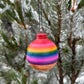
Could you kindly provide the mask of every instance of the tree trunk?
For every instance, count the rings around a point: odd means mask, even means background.
[[[55,41],[56,42],[58,49],[59,50],[60,50],[59,43],[60,43],[60,39],[61,29],[61,21],[62,23],[61,16],[61,8],[60,7],[62,6],[58,5],[57,4],[57,8],[58,20],[58,32],[56,38],[55,36],[55,40],[57,39],[57,42]],[[60,51],[59,53],[59,59],[57,64],[59,72],[59,78],[60,76],[59,84],[63,84],[63,78],[64,76],[63,75],[62,62],[60,54]]]
[[[59,84],[63,84],[63,74],[62,63],[60,55],[60,52],[59,54],[59,58],[57,66],[58,66],[59,73],[60,81],[59,79]]]
[[[74,84],[75,83],[75,79],[76,78],[72,77],[71,82],[71,84]]]

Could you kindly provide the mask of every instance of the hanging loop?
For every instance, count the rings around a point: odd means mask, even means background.
[[[42,7],[43,9],[42,4],[42,0],[38,0],[38,8],[39,20],[39,24],[40,32],[44,31],[42,29],[43,24],[42,23],[42,9],[43,11]]]

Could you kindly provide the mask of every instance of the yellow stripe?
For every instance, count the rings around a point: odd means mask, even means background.
[[[56,50],[57,50],[57,49],[56,45],[55,47],[49,48],[45,49],[47,48],[43,49],[37,49],[27,48],[27,51],[36,53],[49,52]]]

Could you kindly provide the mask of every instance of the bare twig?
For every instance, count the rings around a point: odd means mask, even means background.
[[[75,12],[76,8],[75,9],[76,0],[73,0],[73,4],[71,10],[73,12]]]
[[[56,77],[59,82],[59,79],[55,71],[54,72]]]
[[[25,49],[24,61],[23,67],[25,67],[26,56],[27,52],[27,44],[28,38],[26,33],[25,36],[25,46],[26,44]]]

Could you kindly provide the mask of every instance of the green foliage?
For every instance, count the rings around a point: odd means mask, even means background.
[[[15,80],[19,83],[17,84],[21,84],[21,83],[18,77],[17,73],[12,70],[11,70],[9,74],[9,78],[10,77],[14,80]]]
[[[19,16],[20,21],[20,25],[21,24],[25,25],[24,22],[23,14],[21,5],[21,1],[18,1],[17,3],[17,0],[14,4],[16,10]]]
[[[29,21],[33,20],[32,19],[32,13],[30,8],[27,14],[26,12],[26,16],[29,17]]]
[[[84,8],[84,0],[81,0],[81,1],[78,6],[78,9],[82,8],[83,6]]]
[[[69,6],[68,5],[68,10],[72,9],[71,8],[71,0],[69,0],[68,4]]]
[[[21,78],[22,84],[26,84],[27,78],[24,74],[24,69],[22,67],[21,74],[22,77]]]
[[[25,47],[27,45],[25,44],[25,40],[23,41],[23,36],[21,35],[19,38],[17,42],[17,39],[15,38],[15,36],[11,36],[11,41],[9,40],[10,38],[8,36],[2,29],[1,34],[3,40],[5,41],[1,42],[2,45],[4,46],[2,48],[4,50],[5,49],[5,54],[6,54],[7,63],[13,67],[15,67],[15,69],[18,69],[21,70],[21,67],[23,67],[23,65],[25,61],[24,61],[24,58],[20,58],[22,60],[22,62],[20,61],[22,63],[16,62],[16,60],[14,60],[17,56],[22,51],[22,53],[25,53],[25,51],[26,49],[25,48],[27,48]],[[3,51],[3,55],[4,55],[4,51]],[[0,53],[1,55],[2,53]],[[16,64],[18,64],[16,65]],[[24,54],[23,54],[24,55]],[[13,60],[13,61],[12,61]],[[18,65],[18,66],[17,66]]]
[[[8,36],[2,31],[1,30],[1,35],[3,39],[5,42],[5,44],[3,41],[3,46],[5,46],[5,47],[13,50],[17,50],[18,46],[18,45],[15,38],[12,36],[12,42],[10,41],[9,40]]]
[[[30,3],[28,2],[30,1],[26,0],[26,4]]]
[[[5,6],[4,5],[0,3],[0,8],[4,8]]]
[[[72,70],[71,72],[71,65],[72,67],[71,61],[66,61],[66,59],[63,63],[63,70],[65,74],[71,74]]]
[[[26,23],[28,24],[28,22],[26,22],[25,23],[25,18],[24,17],[25,15],[29,22],[33,19],[32,18],[32,13],[30,8],[27,12],[26,12],[22,6],[22,4],[21,0],[17,1],[18,0],[14,0],[14,3],[13,3],[9,0],[5,0],[1,2],[5,3],[4,4],[0,3],[0,7],[1,9],[5,8],[7,4],[11,7],[7,10],[3,12],[3,15],[6,15],[10,21],[13,21],[11,22],[15,21],[19,24],[25,29],[26,29]],[[27,3],[26,4],[30,3],[28,2],[30,1],[26,0]],[[1,16],[1,13],[0,15]],[[23,14],[24,14],[24,15],[23,16]],[[0,18],[1,18],[2,17],[0,17]]]
[[[2,44],[4,44],[2,45],[11,50],[13,50],[17,51],[19,49],[20,51],[20,49],[24,50],[24,45],[22,39],[24,39],[20,37],[19,40],[19,44],[18,42],[14,36],[13,37],[12,35],[10,39],[7,34],[5,32],[1,31],[1,35],[4,41]],[[12,41],[9,40],[11,39]]]
[[[31,84],[38,84],[38,80],[34,80]]]
[[[66,46],[63,51],[65,52],[63,53],[68,53],[69,50]]]
[[[0,72],[0,77],[4,77],[5,80],[7,84],[11,82],[11,79],[8,72],[7,73],[3,72]]]
[[[64,0],[64,3],[63,1],[62,6],[59,2],[60,6],[59,8],[58,1],[59,0],[44,0],[43,3],[43,8],[44,12],[42,16],[43,22],[43,29],[45,33],[50,33],[49,35],[52,33],[52,35],[48,37],[50,38],[49,39],[56,43],[58,43],[60,45],[61,40],[61,34],[62,32],[64,36],[62,36],[63,37],[62,40],[64,40],[64,45],[62,46],[65,46],[64,50],[61,49],[61,46],[59,52],[61,55],[62,62],[59,61],[61,63],[57,64],[60,65],[62,63],[62,66],[60,66],[57,68],[61,67],[63,70],[63,74],[61,75],[67,75],[67,74],[71,75],[72,74],[71,67],[73,66],[72,63],[72,52],[70,48],[68,48],[69,46],[69,44],[66,44],[66,43],[67,35],[66,37],[67,31],[69,35],[70,33],[69,29],[74,25],[70,26],[70,23],[76,25],[74,24],[78,21],[74,21],[75,19],[75,17],[76,11],[73,15],[73,23],[71,22],[70,21],[69,11],[67,10],[67,6],[70,11],[71,7],[71,0]],[[25,33],[23,33],[24,30],[20,31],[22,32],[19,36],[18,41],[16,38],[18,37],[12,36],[11,37],[11,41],[7,34],[2,31],[1,32],[2,39],[5,40],[2,43],[6,50],[7,54],[8,55],[4,57],[6,58],[7,56],[7,61],[9,61],[10,65],[11,66],[15,69],[13,71],[12,69],[7,73],[2,72],[2,74],[1,76],[8,80],[10,84],[11,81],[13,80],[17,82],[17,84],[26,84],[28,81],[27,75],[25,75],[26,66],[24,71],[23,67],[26,65],[21,63],[25,63],[24,59],[26,58],[22,56],[22,61],[20,58],[17,60],[19,63],[13,61],[13,59],[15,60],[18,58],[14,59],[16,56],[19,57],[20,53],[25,52],[24,54],[26,55],[26,51],[27,45],[31,39],[29,38],[28,42],[25,41],[26,39]],[[36,28],[38,25],[38,23],[37,18],[33,20],[33,14],[31,10],[34,10],[38,15],[38,1],[36,0],[31,0],[31,2],[32,3],[28,4],[29,2],[28,0],[14,0],[14,3],[13,3],[9,0],[2,0],[3,4],[1,2],[0,4],[0,8],[5,8],[7,4],[10,6],[3,14],[0,14],[0,19],[5,14],[11,22],[16,22],[21,25],[23,26],[27,25],[28,27],[28,22],[32,21],[32,24],[37,25],[36,27],[32,25],[31,28],[28,28],[29,31],[28,32],[26,31],[28,38],[29,36],[31,37],[35,36],[36,33],[38,33]],[[75,58],[74,70],[76,71],[78,70],[78,66],[80,66],[81,61],[77,61]],[[78,8],[80,8],[84,6],[84,0],[81,0],[80,4],[79,4]],[[38,80],[33,80],[31,84],[38,84]],[[67,27],[63,22],[65,21],[66,18],[69,22],[69,25],[67,22]],[[23,1],[25,1],[24,3],[28,6],[24,7],[22,7]],[[55,41],[53,40],[51,36],[55,36]],[[82,41],[79,43],[77,44],[82,44],[83,41]],[[61,71],[59,69],[59,75]],[[36,32],[34,31],[33,31],[35,28]],[[19,32],[17,27],[16,31],[17,30]],[[35,20],[35,24],[33,23]],[[75,30],[75,26],[73,29]],[[14,63],[15,65],[11,64]],[[28,67],[27,70],[28,68],[30,72],[30,70]],[[51,24],[48,24],[50,23],[51,21]],[[3,50],[1,49],[0,49],[1,51]],[[17,65],[20,64],[20,66]],[[17,69],[18,71],[18,72],[16,71]],[[73,35],[75,34],[74,32]],[[20,62],[18,61],[21,60]],[[58,78],[60,79],[59,76]],[[78,19],[80,19],[79,17]],[[64,26],[64,30],[63,28]],[[80,26],[79,28],[81,28]],[[35,32],[35,34],[33,33]],[[27,8],[28,7],[30,8]],[[48,22],[49,20],[49,23]],[[64,52],[61,52],[62,51]],[[81,56],[80,57],[81,59]]]
[[[49,36],[48,38],[54,42],[55,42],[53,38]]]
[[[11,67],[8,71],[4,70],[6,71],[0,71],[0,76],[5,78],[5,80],[7,83],[11,83],[12,79],[13,80],[17,82],[17,84],[26,84],[27,80],[27,78],[24,73],[24,69],[22,67],[21,73],[17,71],[12,68]],[[34,81],[33,84],[39,84],[35,82],[37,81]]]
[[[5,42],[9,44],[10,43],[6,34],[2,31],[1,30],[1,35],[3,38]]]
[[[34,0],[31,0],[31,3],[30,3],[34,9],[34,10],[38,10],[38,1]]]
[[[15,5],[9,0],[4,0],[5,5],[6,3],[13,6]]]
[[[20,77],[20,73],[17,72],[13,69],[6,71],[2,71],[0,74],[0,76],[4,77],[6,82],[9,83],[11,83],[12,79],[13,80],[17,81],[18,84],[21,84]]]
[[[14,21],[14,20],[18,23],[20,23],[20,20],[16,17],[16,13],[14,11],[12,7],[12,11],[8,10],[7,9],[6,14],[10,20],[10,21]],[[12,13],[12,14],[11,15],[11,13]]]

